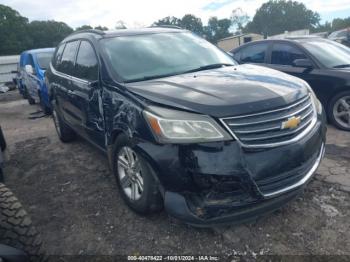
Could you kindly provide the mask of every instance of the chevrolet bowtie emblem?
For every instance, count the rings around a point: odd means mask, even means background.
[[[301,121],[301,117],[299,116],[296,117],[294,116],[290,118],[286,121],[282,122],[281,129],[293,129],[297,127],[299,126],[297,125],[299,125]]]

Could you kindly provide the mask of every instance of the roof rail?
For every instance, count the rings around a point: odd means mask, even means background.
[[[100,35],[104,35],[105,33],[104,31],[96,29],[82,29],[84,30],[79,30],[72,33],[71,35],[73,35],[79,33],[94,33]]]
[[[178,26],[172,25],[153,25],[151,26],[150,27],[150,28],[154,28],[158,27],[163,28],[167,28],[180,29],[184,29]]]

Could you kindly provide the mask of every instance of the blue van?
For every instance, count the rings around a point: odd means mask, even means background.
[[[19,65],[19,72],[18,87],[20,92],[24,97],[28,99],[29,104],[34,104],[38,102],[42,107],[46,114],[51,112],[51,106],[48,95],[48,91],[45,83],[45,79],[44,75],[46,70],[50,64],[51,58],[56,48],[44,48],[42,49],[38,49],[28,50],[21,53]]]

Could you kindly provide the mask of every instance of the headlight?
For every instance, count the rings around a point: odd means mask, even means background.
[[[153,106],[148,108],[148,110],[143,112],[146,120],[157,139],[160,143],[191,143],[208,142],[232,140],[232,137],[218,124],[209,116],[162,108]]]

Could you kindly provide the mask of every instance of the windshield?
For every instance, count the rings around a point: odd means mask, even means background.
[[[350,68],[350,48],[336,42],[327,40],[323,40],[321,41],[314,41],[302,42],[301,44],[327,68],[347,67],[348,65]]]
[[[193,33],[170,33],[152,34],[125,36],[103,39],[102,46],[111,65],[115,73],[121,77],[126,82],[138,81],[155,78],[179,74],[191,71],[198,71],[228,65],[234,65],[236,64],[230,56],[205,40],[192,34]]]
[[[38,53],[37,56],[37,60],[40,68],[46,70],[49,66],[51,59],[53,55],[53,52],[47,52],[43,53]]]
[[[336,31],[338,32],[333,32],[333,33],[329,35],[329,38],[345,37],[347,36],[347,31]]]

